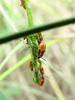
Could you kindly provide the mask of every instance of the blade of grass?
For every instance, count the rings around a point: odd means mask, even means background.
[[[7,13],[6,14],[6,10],[0,5],[0,11],[3,15],[4,17],[7,21],[14,32],[18,32],[17,28],[16,27],[9,17]]]
[[[18,44],[17,45],[8,55],[2,62],[0,65],[0,70],[2,70],[2,69],[10,57],[23,46],[23,42],[21,42]]]
[[[46,66],[45,67],[44,65],[45,71],[46,76],[47,76],[52,88],[53,88],[54,91],[59,100],[66,100],[64,96],[59,87],[59,86],[56,81],[50,69]]]
[[[60,75],[58,76],[64,80],[62,81],[65,81],[71,89],[71,90],[75,91],[75,85],[74,78],[73,80],[70,76],[69,78],[67,74],[66,76],[66,72],[65,74],[63,70],[62,72],[56,68],[58,67],[57,66],[50,63],[51,62],[46,59],[44,61],[42,58],[42,61],[45,65],[51,69],[58,75]]]

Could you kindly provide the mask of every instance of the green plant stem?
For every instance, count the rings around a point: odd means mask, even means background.
[[[31,58],[33,70],[33,78],[36,83],[40,82],[39,81],[39,76],[40,78],[38,67],[38,45],[37,36],[34,34],[27,36],[28,43],[30,47],[31,53]],[[26,11],[27,13],[28,23],[28,27],[31,28],[34,26],[33,20],[32,11],[30,5],[30,1],[29,0],[25,0]]]
[[[9,75],[20,67],[26,62],[30,59],[30,54],[26,56],[22,59],[16,64],[15,63],[14,67],[10,68],[0,75],[0,81],[3,80]]]

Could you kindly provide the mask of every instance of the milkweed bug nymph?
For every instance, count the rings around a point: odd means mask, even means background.
[[[45,80],[44,77],[44,70],[42,66],[40,68],[40,75],[41,73],[40,79],[38,84],[41,86],[43,86]]]
[[[42,40],[39,45],[38,48],[38,58],[41,58],[44,54],[46,47],[46,45],[44,41]]]
[[[39,83],[40,86],[43,86],[45,79],[44,81],[44,77],[42,77]]]
[[[43,34],[39,33],[35,35],[37,35],[38,44],[40,44],[40,43],[43,39],[42,35]]]
[[[32,61],[29,62],[29,66],[31,70],[32,72],[33,70]]]
[[[25,9],[26,9],[25,4],[25,0],[20,0],[21,2],[21,6]]]
[[[40,73],[43,75],[44,74],[44,70],[42,66],[40,69]]]

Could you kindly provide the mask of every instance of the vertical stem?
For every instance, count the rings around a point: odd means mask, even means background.
[[[31,51],[31,57],[33,69],[33,77],[35,82],[38,83],[39,82],[39,78],[38,67],[38,62],[37,64],[38,60],[38,43],[36,37],[36,35],[32,34],[34,35],[31,35],[27,37],[29,45],[30,45]],[[34,26],[33,21],[32,13],[29,0],[25,0],[25,3],[27,15],[28,21],[28,25],[30,28]]]

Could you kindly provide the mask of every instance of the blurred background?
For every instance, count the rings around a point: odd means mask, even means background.
[[[15,40],[11,42],[4,44],[0,45],[0,93],[0,100],[75,100],[75,39],[74,35],[75,31],[75,25],[73,24],[74,25],[70,25],[56,29],[50,30],[43,32],[43,36],[45,41],[47,45],[47,48],[45,53],[42,59],[45,63],[44,62],[45,70],[45,84],[41,87],[34,83],[32,78],[32,74],[28,66],[28,60],[26,61],[27,57],[28,59],[29,48],[25,40],[23,39]],[[68,18],[73,17],[75,16],[75,1],[73,0],[30,0],[30,3],[32,11],[34,24],[36,26],[47,24],[51,22],[53,22]],[[21,0],[0,0],[0,38],[3,37],[13,34],[15,34],[15,32],[23,31],[23,30],[27,29],[27,18],[26,13],[22,7],[20,1]]]

